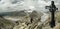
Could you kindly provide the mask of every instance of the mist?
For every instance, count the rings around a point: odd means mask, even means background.
[[[52,0],[0,0],[0,13],[3,12],[9,12],[16,11],[27,10],[31,9],[32,10],[36,10],[38,12],[46,12],[50,10],[46,9],[45,10],[45,6],[46,6],[50,5],[51,1]],[[57,6],[58,4],[59,6],[59,3],[60,1],[53,0],[57,2],[55,2]]]

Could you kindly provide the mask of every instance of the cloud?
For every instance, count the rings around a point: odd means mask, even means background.
[[[45,6],[50,5],[50,1],[47,2],[43,0],[33,0],[35,1],[31,0],[1,0],[0,3],[0,12],[9,12],[14,11],[18,11],[26,9],[26,10],[30,9],[34,10],[39,11],[48,11],[46,10],[45,10]],[[37,9],[38,10],[36,10],[36,9]]]

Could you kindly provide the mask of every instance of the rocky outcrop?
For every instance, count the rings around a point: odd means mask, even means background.
[[[1,18],[0,16],[0,29],[13,29],[13,26],[16,24],[12,23],[13,22],[5,19],[6,18]]]
[[[33,11],[29,16],[25,14],[24,16],[19,16],[21,15],[15,16],[18,14],[11,16],[6,16],[0,17],[0,29],[51,29],[53,28],[51,28],[49,24],[50,20],[50,16],[49,15],[46,17],[46,21],[42,23],[41,20],[41,16],[43,15],[39,15],[43,13],[40,13],[40,14],[35,11]],[[56,21],[56,26],[52,29],[58,29],[60,29],[60,25],[59,21]],[[58,13],[57,16],[55,17],[58,17]],[[58,20],[58,18],[55,19]],[[23,13],[24,13],[24,12],[23,11]],[[13,19],[13,20],[12,21],[12,19]],[[58,23],[59,23],[59,24],[58,25]]]

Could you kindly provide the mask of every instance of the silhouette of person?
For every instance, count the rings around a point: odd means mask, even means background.
[[[51,5],[49,6],[44,7],[47,8],[45,9],[49,8],[49,10],[51,13],[51,18],[50,25],[52,29],[55,25],[55,20],[54,15],[55,17],[55,11],[59,9],[57,8],[56,7],[53,0],[52,2],[51,0]]]
[[[49,11],[50,9],[51,15],[52,16],[51,19],[50,25],[52,29],[55,25],[55,21],[54,17],[56,9],[56,6],[54,5],[54,1],[51,1],[51,5]]]

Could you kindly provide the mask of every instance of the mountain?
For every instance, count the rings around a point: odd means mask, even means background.
[[[38,17],[38,13],[35,11],[33,11],[30,15],[30,17],[34,18],[32,17]]]
[[[0,16],[25,16],[27,14],[23,11],[15,11],[13,12],[6,12],[0,13]]]

